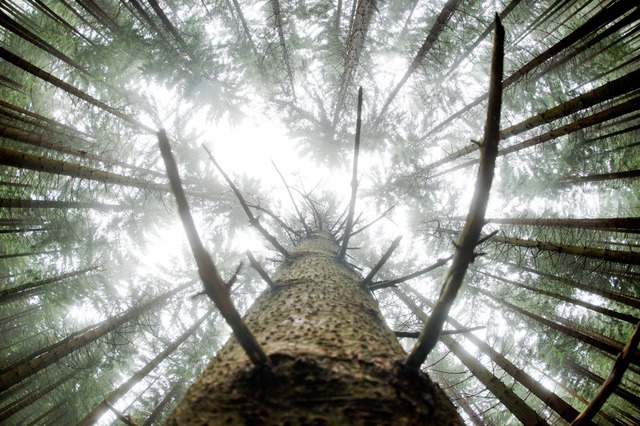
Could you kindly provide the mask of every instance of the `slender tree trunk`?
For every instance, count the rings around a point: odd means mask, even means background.
[[[4,290],[0,290],[0,304],[3,304],[12,301],[30,294],[30,290],[38,289],[43,286],[64,280],[76,276],[82,275],[88,272],[98,269],[97,265],[87,268],[59,275],[58,276],[46,279],[34,281]]]
[[[466,350],[453,337],[445,335],[440,335],[440,340],[471,372],[503,405],[521,422],[526,426],[535,425],[540,426],[547,425],[543,418],[539,416],[536,412],[509,387],[508,387],[498,378],[494,375],[479,361]],[[401,291],[395,290],[394,292],[421,321],[426,323],[429,317],[414,301]]]
[[[23,59],[1,46],[0,47],[0,57],[15,66],[63,90],[68,93],[81,99],[133,125],[137,128],[145,130],[151,133],[155,133],[155,129],[152,129],[126,114],[89,95],[82,91]]]
[[[202,324],[212,313],[214,309],[210,309],[177,339],[150,361],[141,369],[134,374],[124,383],[112,391],[86,415],[78,422],[77,426],[88,426],[97,422],[103,414],[109,410],[109,404],[114,404],[161,363],[166,359],[199,328]]]
[[[0,198],[0,208],[17,209],[60,209],[64,210],[73,209],[93,209],[105,211],[116,210],[116,211],[129,210],[133,207],[129,206],[123,205],[116,205],[94,202],[80,202],[70,201],[46,200],[14,199]]]
[[[629,2],[625,0],[617,0],[613,5],[600,12],[591,18],[578,28],[526,64],[503,81],[503,86],[505,89],[541,64],[574,44],[598,29],[621,16],[634,7],[633,2]],[[422,139],[427,138],[447,125],[452,121],[463,115],[476,106],[480,104],[488,98],[488,94],[483,94],[467,105],[431,129]]]
[[[294,100],[296,99],[293,70],[291,65],[291,61],[285,38],[280,4],[278,0],[270,0],[275,26],[278,37],[279,44],[283,54],[283,59],[285,64],[288,81],[292,96]]]
[[[474,426],[485,426],[485,424],[480,417],[476,411],[471,406],[467,401],[466,398],[459,394],[453,385],[450,384],[441,372],[436,370],[434,372],[437,378],[438,383],[443,385],[446,393],[452,394],[453,399],[463,410],[469,417]]]
[[[578,331],[566,326],[562,325],[514,305],[484,290],[474,287],[468,287],[475,291],[488,297],[502,305],[520,314],[536,321],[552,329],[560,332],[578,341],[584,342],[609,354],[616,355],[621,351],[624,345],[616,340],[615,345]],[[640,351],[636,350],[632,358],[631,362],[636,365],[640,365]]]
[[[33,357],[14,367],[10,370],[0,375],[0,392],[7,389],[56,362],[60,359],[84,347],[110,332],[118,328],[123,324],[136,318],[145,312],[153,308],[166,301],[177,294],[181,291],[193,285],[193,281],[180,286],[175,289],[165,293],[139,306],[130,309],[114,318],[105,321],[91,328],[84,333],[62,343],[44,354]]]
[[[602,386],[606,379],[598,375],[580,365],[572,359],[568,357],[566,365],[578,375],[587,378],[599,386]],[[640,396],[634,394],[620,385],[618,385],[613,392],[634,406],[640,409]]]
[[[635,325],[640,319],[640,318],[599,306],[580,300],[542,289],[530,286],[513,281],[500,276],[476,269],[474,271],[491,278],[517,287],[526,289],[536,293],[551,297],[562,301],[571,304],[584,307],[595,312],[598,312],[606,316],[628,322]]]
[[[628,265],[640,265],[640,253],[628,251],[615,250],[581,246],[576,246],[564,244],[558,244],[550,242],[502,236],[495,235],[491,240],[497,243],[503,243],[515,246],[523,247],[545,251],[560,253],[616,263],[622,263]]]
[[[600,103],[617,97],[630,92],[640,87],[640,70],[637,70],[570,100],[501,131],[501,139],[505,139],[550,122],[561,118],[566,117],[575,112],[586,109]],[[453,160],[478,150],[478,144],[471,144],[445,157],[430,164],[425,168],[433,168],[450,162]]]
[[[45,395],[58,387],[71,378],[71,376],[64,376],[45,387],[40,388],[33,392],[29,392],[28,394],[6,406],[1,409],[0,414],[0,422],[7,420],[12,416],[30,405]]]
[[[183,398],[169,420],[169,425],[214,423],[224,421],[231,423],[310,424],[427,424],[462,424],[455,410],[442,391],[422,373],[408,371],[401,362],[406,356],[391,330],[386,326],[374,299],[361,284],[361,279],[346,263],[335,261],[339,247],[326,232],[316,232],[298,244],[291,254],[291,260],[273,276],[274,288],[262,294],[247,313],[245,322],[269,357],[270,365],[266,367],[254,367],[236,340],[232,339],[221,349],[204,372]]]
[[[146,420],[143,424],[143,426],[151,426],[155,423],[157,419],[162,413],[168,404],[172,402],[173,398],[179,393],[181,386],[179,382],[163,397],[159,404],[157,404],[153,411]]]
[[[374,124],[375,125],[379,124],[383,119],[391,104],[402,88],[424,60],[435,44],[443,30],[445,29],[449,20],[460,4],[462,0],[448,0],[437,17],[425,40],[403,76],[388,96]]]
[[[373,0],[353,0],[358,3],[355,11],[349,36],[347,40],[343,71],[341,76],[339,89],[333,113],[332,127],[335,131],[343,109],[347,93],[359,62],[359,59],[364,49],[364,45],[367,33],[375,12],[375,4]]]
[[[542,227],[567,228],[576,229],[586,229],[626,233],[640,233],[640,217],[628,217],[624,218],[600,218],[596,219],[576,218],[567,219],[525,218],[490,218],[486,219],[487,223],[511,225],[518,225]],[[458,220],[465,220],[462,217]]]
[[[46,254],[52,254],[57,253],[61,250],[50,250],[46,251],[42,251],[24,252],[0,255],[0,259],[6,259],[20,257],[34,256]]]
[[[509,262],[502,262],[506,264],[521,270],[535,274],[541,277],[556,281],[569,286],[573,288],[582,290],[586,292],[594,294],[616,302],[621,303],[634,308],[640,309],[640,299],[635,297],[588,285],[579,282],[568,278],[556,276],[552,274],[524,266]]]
[[[519,383],[562,417],[565,421],[570,422],[578,416],[579,412],[561,398],[540,383],[523,370],[516,366],[504,356],[491,347],[485,342],[478,338],[472,333],[466,333],[465,338],[471,342],[501,368],[515,379]],[[408,289],[425,304],[432,309],[434,304],[415,291],[410,288]],[[464,326],[451,317],[448,317],[446,321],[458,330],[464,329]],[[400,297],[401,291],[393,289],[393,292]]]

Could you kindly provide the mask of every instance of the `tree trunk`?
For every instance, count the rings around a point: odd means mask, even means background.
[[[71,378],[71,376],[64,376],[47,386],[38,389],[33,392],[28,393],[22,397],[2,408],[0,412],[0,422],[7,420],[12,416],[30,405],[45,395],[58,387]]]
[[[156,419],[160,416],[166,407],[173,399],[179,392],[181,388],[181,383],[178,383],[164,396],[158,405],[156,405],[153,411],[149,416],[142,426],[151,426],[155,423]]]
[[[559,218],[491,218],[485,219],[487,223],[530,226],[566,228],[585,229],[604,231],[628,233],[640,233],[640,217],[627,217],[625,218],[600,218],[596,219],[580,218],[569,218],[565,219]],[[463,221],[464,217],[460,217],[458,220]]]
[[[272,278],[276,286],[260,295],[244,319],[270,360],[270,365],[262,368],[253,366],[236,340],[232,338],[217,354],[205,371],[187,393],[169,419],[169,425],[214,423],[243,424],[351,424],[420,424],[461,425],[462,421],[445,395],[425,374],[408,371],[402,363],[406,355],[393,333],[384,322],[374,298],[361,286],[361,279],[346,263],[336,261],[338,246],[327,233],[315,232],[293,250],[291,260],[284,264]]]
[[[435,370],[434,372],[437,378],[438,382],[442,384],[445,388],[447,393],[449,393],[453,396],[453,400],[460,405],[463,410],[469,417],[474,426],[485,426],[485,424],[478,414],[474,409],[467,401],[465,397],[459,394],[454,385],[451,385],[444,376],[439,370]]]
[[[541,64],[574,44],[584,38],[597,29],[613,21],[634,7],[633,2],[628,2],[624,0],[618,0],[614,4],[603,10],[591,18],[571,33],[523,66],[503,81],[503,86],[505,89]],[[488,93],[485,93],[431,129],[422,139],[423,140],[427,138],[470,110],[481,103],[488,98]]]

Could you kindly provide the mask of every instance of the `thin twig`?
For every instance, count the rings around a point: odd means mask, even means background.
[[[386,262],[398,246],[403,236],[398,236],[384,254],[377,264],[373,267],[369,273],[364,279],[360,285],[364,288],[368,287],[371,282],[373,278]]]
[[[298,208],[297,204],[291,192],[290,188],[285,179],[273,160],[272,159],[272,164],[280,177],[288,193],[299,219],[307,234],[307,235],[311,235],[311,230],[306,223],[303,216]]]
[[[404,364],[413,369],[418,370],[436,344],[449,311],[462,284],[464,276],[469,265],[475,258],[474,250],[484,224],[484,217],[494,173],[495,163],[498,151],[498,143],[500,139],[500,113],[501,107],[504,49],[504,30],[496,14],[494,31],[495,31],[492,59],[487,117],[480,154],[480,163],[473,197],[465,225],[457,244],[452,264],[447,274],[439,299],[422,331],[418,341],[406,359]]]
[[[172,154],[169,142],[164,130],[159,130],[158,137],[161,153],[166,167],[172,190],[176,199],[181,220],[197,265],[199,274],[204,286],[204,290],[207,295],[214,303],[231,328],[238,341],[245,351],[252,362],[256,365],[267,365],[270,361],[249,330],[231,300],[227,286],[221,277],[211,257],[205,249],[197,232],[182,186],[175,160]]]
[[[274,283],[266,271],[262,267],[249,250],[247,250],[246,255],[248,258],[252,267],[256,270],[263,280],[268,284],[270,288],[276,288]]]
[[[282,254],[285,258],[289,258],[290,256],[287,250],[281,245],[279,243],[276,238],[269,233],[260,223],[258,219],[253,215],[242,195],[233,182],[217,162],[207,147],[203,146],[213,164],[217,168],[237,198],[246,214],[249,219],[250,224],[256,228],[263,236],[266,239],[271,243],[276,250]]]
[[[337,257],[338,260],[343,260],[346,254],[349,239],[352,231],[358,182],[357,175],[357,170],[360,142],[362,104],[363,94],[362,87],[360,87],[358,93],[357,117],[353,164],[353,169],[351,185],[352,189],[351,196],[345,229],[341,247]]]
[[[609,374],[603,383],[600,389],[594,398],[574,420],[570,426],[578,426],[590,424],[593,417],[597,414],[608,398],[614,391],[620,382],[633,357],[634,357],[640,341],[640,323],[639,321],[629,340],[623,349],[617,357]]]

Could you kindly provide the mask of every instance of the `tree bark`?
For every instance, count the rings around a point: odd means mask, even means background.
[[[405,354],[391,330],[386,326],[374,299],[361,285],[361,277],[343,262],[336,262],[338,247],[328,233],[316,232],[296,245],[290,261],[284,264],[273,277],[275,288],[264,292],[255,302],[244,319],[271,360],[270,366],[254,367],[236,340],[232,338],[218,353],[201,376],[186,394],[170,417],[168,424],[199,424],[227,422],[231,424],[284,424],[288,422],[295,424],[422,424],[461,425],[461,420],[444,394],[424,373],[414,373],[404,368],[401,362]]]

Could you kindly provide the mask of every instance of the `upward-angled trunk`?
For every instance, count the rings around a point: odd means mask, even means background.
[[[500,379],[493,374],[476,358],[451,336],[441,335],[440,340],[471,372],[489,391],[495,395],[518,420],[527,426],[540,426],[547,425],[543,418],[539,415],[509,387],[504,384]],[[394,292],[411,310],[414,314],[424,322],[428,320],[429,316],[411,299],[399,290]]]
[[[344,62],[344,68],[341,76],[339,89],[333,113],[332,128],[335,130],[339,121],[345,101],[346,95],[350,86],[361,55],[364,48],[365,39],[375,11],[375,4],[373,0],[358,0],[357,7],[353,18],[351,30],[346,45],[346,52]]]
[[[525,75],[533,70],[538,66],[576,43],[593,32],[620,17],[634,7],[634,3],[623,0],[617,0],[614,4],[601,11],[591,18],[578,28],[546,50],[531,60],[503,81],[503,86],[505,89],[518,81]],[[470,110],[484,101],[489,97],[487,92],[453,114],[430,130],[422,139],[424,140],[447,125],[452,121],[462,116]]]
[[[380,424],[384,425],[423,424],[449,425],[462,423],[451,403],[437,386],[422,373],[412,373],[401,364],[406,355],[390,329],[386,326],[374,298],[361,286],[361,279],[346,263],[336,261],[338,246],[327,233],[315,232],[292,251],[291,258],[273,277],[274,287],[259,296],[247,314],[245,322],[269,358],[271,364],[266,367],[254,367],[236,340],[232,339],[221,349],[172,414],[168,424],[200,424],[224,422],[231,424]]]
[[[552,409],[567,422],[570,422],[578,416],[578,411],[523,370],[519,368],[488,344],[475,336],[473,333],[466,333],[465,338],[471,342],[501,368],[515,379],[519,383]],[[434,304],[409,287],[409,290],[428,306],[433,309]],[[464,329],[464,326],[451,317],[448,317],[446,321],[458,330]],[[396,295],[400,294],[400,290],[392,289]]]
[[[134,307],[116,317],[98,324],[80,335],[78,335],[71,339],[63,341],[46,353],[29,359],[0,375],[0,392],[5,390],[49,366],[64,357],[84,347],[128,322],[138,317],[145,312],[153,308],[166,301],[173,296],[192,285],[194,283],[187,283],[175,289],[165,293],[139,306]]]
[[[406,82],[408,81],[411,75],[415,72],[431,50],[435,44],[439,36],[446,27],[448,21],[461,2],[461,0],[449,0],[444,6],[442,10],[436,19],[425,40],[403,76],[388,96],[374,124],[379,124],[384,117],[389,107]]]
[[[88,426],[94,424],[99,420],[101,416],[107,412],[109,408],[109,404],[114,404],[161,363],[166,359],[199,328],[202,324],[212,313],[213,309],[211,308],[198,320],[178,338],[126,381],[111,392],[87,414],[78,422],[77,426]]]
[[[296,99],[293,70],[291,65],[291,61],[288,49],[286,43],[281,10],[279,0],[270,0],[276,32],[278,37],[278,42],[282,51],[284,64],[286,69],[287,78],[293,99]]]

